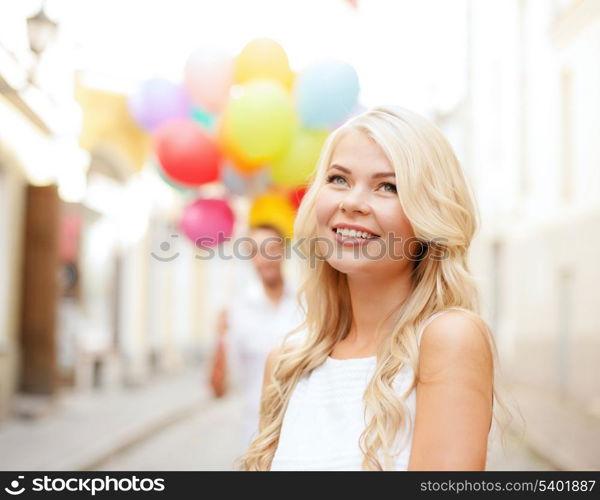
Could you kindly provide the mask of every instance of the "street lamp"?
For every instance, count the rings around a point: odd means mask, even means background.
[[[41,54],[47,47],[49,43],[53,40],[56,35],[58,25],[45,14],[43,3],[39,12],[33,16],[27,19],[27,27],[30,46],[33,53],[39,58]]]

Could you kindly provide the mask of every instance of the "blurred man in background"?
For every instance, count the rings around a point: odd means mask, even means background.
[[[239,385],[242,391],[243,403],[243,431],[244,445],[249,444],[258,427],[259,410],[265,360],[269,352],[281,342],[286,334],[301,323],[303,319],[301,310],[296,300],[296,288],[285,279],[282,270],[282,262],[285,252],[285,241],[280,231],[272,225],[260,225],[252,228],[250,232],[251,246],[251,261],[258,277],[256,281],[245,286],[243,292],[232,298],[227,307],[218,313],[217,328],[219,336],[214,356],[210,382],[215,397],[222,397],[227,393],[231,385]]]

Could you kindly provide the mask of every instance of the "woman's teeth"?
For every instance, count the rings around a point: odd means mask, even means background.
[[[369,233],[365,232],[357,231],[353,229],[340,228],[336,228],[336,232],[341,235],[347,237],[358,237],[366,239],[372,239],[377,237],[376,235]]]

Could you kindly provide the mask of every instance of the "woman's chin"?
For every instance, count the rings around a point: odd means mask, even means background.
[[[357,259],[350,256],[349,257],[333,258],[327,259],[327,261],[331,267],[344,274],[350,275],[357,274],[355,275],[364,274],[372,274],[377,271],[377,266],[374,266],[374,262],[366,259]]]

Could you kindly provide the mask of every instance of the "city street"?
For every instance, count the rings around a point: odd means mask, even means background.
[[[231,465],[241,450],[239,429],[237,416],[240,410],[240,402],[238,397],[230,396],[222,400],[215,401],[205,407],[197,409],[194,414],[173,424],[144,441],[117,455],[100,465],[99,470],[232,470]],[[550,466],[510,438],[507,443],[506,455],[497,447],[492,449],[487,469],[491,471],[510,470],[553,470]]]
[[[281,377],[295,383],[310,370],[319,370],[293,404],[289,467],[360,469],[358,404],[367,380],[349,363],[319,364],[327,353],[351,360],[380,352],[371,387],[390,386],[389,362],[410,355],[415,371],[420,352],[414,339],[427,315],[459,307],[473,319],[462,323],[459,310],[440,319],[439,361],[453,368],[443,376],[455,386],[435,411],[434,431],[423,430],[437,450],[452,452],[451,461],[426,452],[426,466],[473,467],[461,448],[489,471],[600,471],[600,310],[598,303],[600,239],[600,0],[472,0],[281,2],[274,0],[203,2],[193,1],[22,0],[0,4],[0,471],[170,471],[237,470],[249,444],[243,426],[256,414],[266,358],[292,328],[303,327],[315,343],[282,365]],[[489,347],[461,341],[475,325],[493,339],[493,370],[484,367]],[[487,457],[476,429],[488,429],[488,413],[476,402],[494,387]],[[394,421],[396,409],[382,400],[381,421]]]
[[[198,366],[178,375],[163,379],[136,389],[123,389],[92,394],[78,393],[65,394],[48,415],[28,420],[14,418],[0,427],[0,470],[139,470],[152,471],[175,470],[232,470],[234,461],[244,451],[240,429],[241,401],[238,393],[234,392],[221,399],[214,399],[202,382],[206,375],[206,367]],[[554,470],[551,466],[526,448],[509,434],[505,451],[495,444],[490,450],[487,470]]]
[[[146,470],[150,471],[179,470],[231,470],[233,462],[243,450],[240,441],[239,423],[240,398],[232,395],[199,408],[191,415],[163,429],[147,439],[101,464],[98,470]]]

